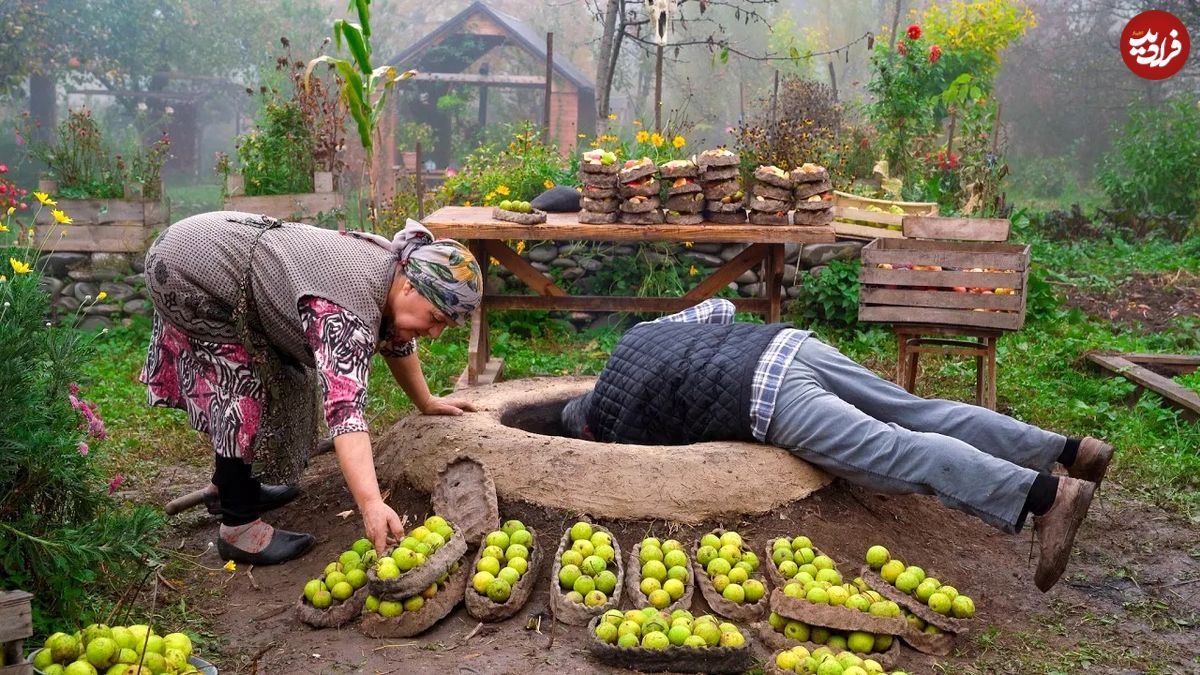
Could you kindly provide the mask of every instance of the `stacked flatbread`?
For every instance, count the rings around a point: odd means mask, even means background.
[[[797,225],[829,225],[833,220],[832,184],[826,168],[810,163],[806,163],[790,172],[793,185],[794,207],[793,222]]]
[[[700,183],[706,200],[705,209],[708,221],[723,224],[740,224],[746,222],[746,213],[744,208],[745,194],[740,181],[739,156],[723,147],[702,152],[697,159]]]
[[[660,195],[661,184],[657,178],[659,169],[657,165],[646,156],[638,160],[628,160],[617,175],[618,191],[621,198],[619,209],[619,221],[623,223],[647,225],[664,223],[664,217]]]
[[[704,198],[702,189],[698,181],[699,169],[693,160],[681,159],[667,162],[660,167],[660,174],[667,187],[667,195],[665,221],[672,224],[698,224],[703,222]]]
[[[579,222],[586,224],[606,224],[616,222],[620,203],[617,187],[617,174],[620,168],[613,153],[600,149],[596,149],[583,153],[578,175],[581,186],[581,198]]]
[[[767,225],[789,225],[788,213],[791,209],[793,201],[792,188],[792,179],[789,173],[773,165],[764,165],[757,168],[754,174],[755,184],[752,188],[752,195],[747,205],[750,209],[749,220],[752,224]]]

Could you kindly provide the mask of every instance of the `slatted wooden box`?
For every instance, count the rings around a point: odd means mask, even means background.
[[[111,252],[132,253],[145,251],[157,231],[168,225],[169,211],[160,201],[109,199],[70,199],[60,198],[56,207],[72,218],[72,224],[57,224],[47,207],[42,209],[35,222],[37,241],[44,242],[45,251]]]
[[[931,324],[955,327],[974,327],[1016,331],[1024,325],[1031,248],[1026,245],[998,243],[935,241],[915,239],[877,239],[864,246],[861,253],[859,321],[870,322]]]
[[[21,591],[0,591],[0,650],[3,654],[3,666],[0,666],[0,675],[32,675],[33,667],[25,661],[22,648],[23,640],[32,636],[31,594]]]

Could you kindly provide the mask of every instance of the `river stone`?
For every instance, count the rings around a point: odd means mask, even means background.
[[[723,265],[725,261],[720,256],[702,252],[693,252],[690,254],[697,262],[709,267],[719,267]]]
[[[107,316],[92,315],[84,317],[77,327],[81,330],[86,331],[94,331],[112,327],[112,322]]]
[[[150,309],[148,301],[141,299],[133,299],[126,302],[122,306],[122,310],[128,314],[148,314]]]
[[[559,254],[562,256],[574,256],[587,253],[591,250],[591,247],[584,243],[574,242],[559,247]]]
[[[553,267],[564,268],[574,268],[578,267],[578,263],[574,260],[570,258],[559,257],[552,260],[549,264]]]
[[[53,298],[60,293],[66,284],[60,279],[50,276],[42,276],[39,282],[39,287]]]
[[[79,300],[72,296],[66,295],[64,294],[54,301],[53,306],[60,311],[68,313],[76,311],[82,303]]]
[[[580,278],[586,274],[586,271],[579,267],[572,268],[566,269],[560,274],[564,280],[574,280]]]
[[[815,278],[819,277],[824,270],[828,267],[822,264],[821,266],[817,266],[810,269],[809,272],[811,276]]]
[[[137,291],[131,286],[123,283],[107,282],[100,284],[99,290],[107,293],[107,301],[115,303],[119,303],[131,299],[137,295]]]
[[[740,275],[735,281],[740,285],[753,284],[758,281],[758,275],[752,270],[747,270]]]
[[[800,296],[803,292],[803,287],[799,286],[789,286],[784,290],[788,298],[796,298]]]
[[[800,256],[801,265],[809,268],[824,265],[833,260],[851,260],[858,257],[864,243],[855,241],[842,241],[844,242],[811,244],[804,246]]]
[[[526,253],[530,261],[544,264],[549,263],[559,256],[559,251],[556,246],[548,245],[540,245],[533,248]]]
[[[720,256],[723,260],[727,262],[731,260],[741,253],[749,245],[738,243],[736,244],[731,244],[722,249]]]
[[[88,281],[81,281],[73,285],[73,293],[76,298],[81,301],[88,300],[89,297],[94,300],[97,296],[99,291],[99,284]]]
[[[735,282],[729,282],[731,283],[727,284],[727,289],[731,290],[732,291],[737,292],[739,291],[739,287],[737,283]]]
[[[668,256],[655,251],[647,251],[649,250],[643,252],[644,259],[648,264],[655,265],[659,265],[667,263],[670,260]]]
[[[697,252],[715,255],[720,253],[725,246],[725,244],[714,242],[703,242],[694,244],[692,250]]]
[[[121,271],[115,269],[107,268],[98,269],[94,268],[73,269],[67,273],[69,278],[81,282],[95,282],[112,281],[120,278],[124,276]]]
[[[530,263],[531,267],[539,271],[544,273],[550,270],[549,266],[540,262],[535,261]]]
[[[602,261],[592,258],[584,258],[579,261],[579,266],[589,272],[595,272],[603,269],[604,265]]]
[[[626,245],[620,245],[612,248],[610,254],[614,256],[628,256],[633,254],[636,250],[634,247]]]
[[[68,271],[86,265],[90,259],[88,255],[83,253],[63,252],[54,252],[42,256],[39,260],[39,267],[45,275],[62,278],[67,276]]]
[[[749,297],[759,297],[763,295],[765,284],[761,283],[753,283],[740,287],[739,292],[741,295]]]
[[[94,269],[110,269],[119,271],[126,274],[132,271],[132,268],[129,255],[124,253],[104,252],[91,253],[91,259],[90,266]]]
[[[145,253],[138,253],[131,256],[130,263],[134,272],[140,274],[144,273],[145,269]]]
[[[107,303],[98,303],[88,305],[85,311],[86,314],[91,315],[108,316],[116,313],[120,313],[121,309],[119,305]]]

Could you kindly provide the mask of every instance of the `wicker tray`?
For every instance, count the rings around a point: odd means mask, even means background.
[[[472,568],[467,566],[464,560],[458,572],[450,576],[446,583],[432,599],[427,601],[420,610],[413,612],[405,612],[395,617],[384,617],[376,613],[365,613],[359,627],[361,632],[369,637],[378,638],[401,638],[415,636],[427,630],[449,614],[463,600],[464,590],[471,576]]]
[[[532,209],[532,213],[523,213],[501,209],[498,207],[494,207],[492,213],[494,219],[503,221],[529,225],[545,223],[547,220],[547,212],[537,209]]]
[[[603,642],[595,636],[595,628],[604,617],[598,616],[589,621],[587,650],[598,660],[610,665],[640,672],[660,672],[664,671],[698,673],[743,673],[751,667],[751,641],[748,635],[744,644],[738,647],[699,647],[672,646],[659,650],[654,650],[637,647],[623,648]]]
[[[626,585],[625,594],[634,607],[639,608],[650,606],[648,599],[640,590],[640,585],[642,580],[640,554],[641,543],[637,543],[629,554],[625,577]],[[671,612],[690,609],[695,586],[696,573],[689,560],[688,569],[688,577],[684,584],[685,590],[680,599],[667,606],[663,611]]]
[[[621,558],[621,552],[618,541],[611,531],[593,523],[593,532],[604,532],[609,534],[614,552],[614,563],[616,567],[617,583],[612,594],[606,603],[597,607],[591,607],[568,600],[560,587],[558,580],[562,565],[561,560],[563,553],[571,544],[569,528],[563,535],[553,561],[550,585],[550,605],[552,614],[557,621],[570,625],[584,625],[593,618],[619,606],[624,584],[624,570]]]
[[[700,546],[698,540],[692,551],[691,560],[696,583],[710,608],[718,615],[745,623],[750,623],[761,619],[766,616],[769,608],[770,588],[769,583],[759,570],[749,578],[755,578],[764,583],[764,595],[757,602],[738,604],[725,599],[715,588],[705,569],[697,560],[696,553]],[[725,530],[717,529],[710,533],[720,537]],[[743,549],[751,550],[743,540]],[[760,560],[760,567],[764,563]]]
[[[935,612],[915,597],[901,591],[886,581],[868,566],[864,565],[860,575],[869,586],[885,597],[904,607],[927,623],[931,624],[942,630],[950,633],[959,634],[970,632],[974,626],[974,619],[961,619],[945,616]]]
[[[467,611],[474,618],[487,622],[499,621],[510,617],[519,612],[528,600],[539,579],[546,557],[535,530],[527,528],[533,538],[527,570],[512,588],[509,599],[503,603],[492,602],[487,596],[479,594],[469,583],[465,588],[464,594]],[[482,540],[469,569],[473,570],[480,559],[485,546]]]

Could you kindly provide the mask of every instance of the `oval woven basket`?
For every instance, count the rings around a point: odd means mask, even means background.
[[[427,630],[449,614],[463,599],[463,592],[471,573],[471,568],[467,567],[464,561],[458,572],[450,576],[443,588],[431,599],[427,600],[421,609],[414,612],[406,612],[394,617],[384,617],[374,612],[364,614],[360,626],[360,631],[369,637],[378,638],[402,638],[415,636]]]
[[[764,563],[760,560],[760,568],[751,577],[764,583],[764,596],[754,603],[735,603],[724,598],[722,594],[716,590],[704,567],[700,565],[696,557],[696,551],[700,548],[699,539],[693,549],[691,557],[696,583],[707,603],[713,612],[727,618],[747,624],[765,618],[769,608],[770,584],[762,574],[761,567]],[[725,532],[721,528],[710,532],[719,537]],[[765,563],[770,563],[769,558]]]
[[[642,581],[641,572],[642,565],[640,559],[641,543],[637,543],[630,553],[625,574],[626,585],[625,594],[631,604],[638,609],[650,606],[648,597],[641,592],[640,586]],[[690,557],[687,564],[688,577],[684,584],[685,589],[682,596],[663,609],[663,611],[672,612],[682,609],[688,611],[691,607],[693,594],[695,586],[696,572],[692,567]]]
[[[957,634],[968,633],[974,626],[973,619],[960,619],[943,615],[933,611],[930,607],[915,597],[901,591],[886,581],[877,573],[867,566],[863,566],[860,576],[867,582],[870,587],[885,597],[904,607],[923,620],[946,632]]]
[[[598,660],[609,665],[639,672],[661,672],[665,671],[693,673],[742,673],[750,668],[752,655],[750,637],[739,647],[700,647],[672,646],[659,650],[637,647],[623,648],[601,641],[595,634],[595,629],[603,617],[597,615],[588,624],[588,651]]]
[[[307,603],[302,593],[296,604],[295,613],[300,621],[311,627],[318,628],[332,628],[342,626],[358,617],[361,613],[369,593],[369,585],[364,585],[353,593],[351,597],[344,601],[337,603],[326,609],[319,609]]]
[[[494,622],[508,618],[519,612],[528,600],[540,577],[546,556],[535,529],[527,528],[533,537],[527,570],[512,587],[509,599],[503,603],[495,603],[485,595],[479,594],[469,582],[464,588],[464,598],[468,614],[481,621]],[[473,572],[485,547],[482,540],[470,568]]]
[[[403,573],[395,578],[383,580],[378,578],[375,566],[367,570],[368,586],[376,597],[410,597],[418,594],[430,586],[457,561],[463,557],[467,549],[465,536],[456,524],[448,521],[453,531],[451,538],[437,551],[428,557],[424,564]]]
[[[570,625],[585,625],[593,618],[619,606],[624,582],[624,567],[621,560],[621,551],[616,537],[606,528],[593,524],[593,532],[604,532],[609,535],[614,552],[614,560],[612,561],[616,568],[617,583],[611,596],[602,606],[592,607],[570,601],[560,587],[558,579],[561,568],[562,553],[570,546],[570,531],[568,530],[563,534],[553,562],[550,583],[550,603],[552,614],[557,621]]]

